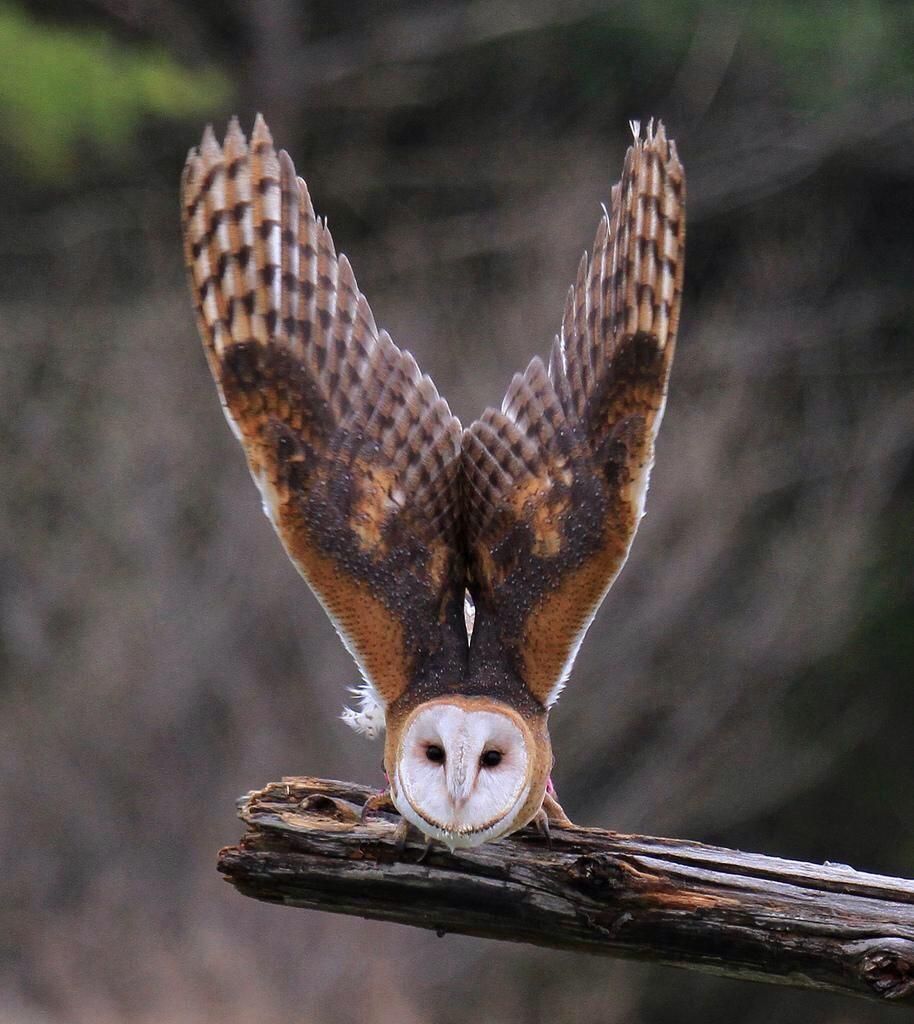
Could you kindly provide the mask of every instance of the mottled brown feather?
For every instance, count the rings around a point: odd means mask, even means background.
[[[612,189],[611,209],[600,219],[590,261],[584,256],[566,302],[561,333],[552,348],[548,370],[538,358],[512,381],[500,411],[490,409],[465,431],[463,443],[468,571],[476,612],[470,657],[470,678],[492,672],[492,666],[505,663],[508,675],[520,679],[540,705],[549,705],[558,695],[587,627],[626,558],[639,521],[664,404],[678,321],[683,265],[685,182],[675,147],[661,124],[648,130],[627,152],[621,182]]]
[[[277,154],[264,121],[258,117],[249,145],[233,119],[221,148],[208,128],[199,149],[190,151],[182,180],[182,213],[185,253],[204,346],[227,415],[243,445],[266,510],[290,556],[318,596],[383,703],[395,702],[416,679],[464,675],[468,646],[463,615],[465,577],[460,538],[460,425],[408,352],[401,352],[376,324],[346,256],[337,256],[326,222],[316,219],[307,189],[285,152]]]

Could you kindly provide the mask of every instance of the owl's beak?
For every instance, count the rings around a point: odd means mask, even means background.
[[[469,762],[464,749],[460,748],[448,761],[445,768],[446,776],[446,787],[454,809],[459,812],[465,806],[469,799],[475,779],[475,772]]]

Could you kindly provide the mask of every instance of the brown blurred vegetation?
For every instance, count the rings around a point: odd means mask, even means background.
[[[914,603],[912,599],[914,155],[914,8],[875,0],[752,3],[447,0],[334,4],[35,0],[0,4],[0,214],[0,441],[3,501],[0,505],[0,846],[5,894],[0,902],[0,1022],[454,1022],[876,1021],[892,1011],[648,967],[604,962],[256,905],[239,897],[216,877],[214,851],[237,835],[233,798],[280,775],[306,772],[380,782],[380,753],[335,718],[357,671],[274,537],[224,421],[200,350],[181,267],[175,187],[184,155],[206,122],[263,112],[309,184],[383,326],[418,358],[465,422],[500,397],[512,372],[546,348],[559,323],[564,294],[620,166],[631,118],[661,115],[678,142],[689,180],[689,238],[682,336],[645,519],[628,565],[592,628],[553,721],[559,791],[573,818],[626,830],[666,833],[908,876],[914,875]]]

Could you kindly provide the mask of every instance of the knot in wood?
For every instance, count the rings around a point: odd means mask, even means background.
[[[301,811],[340,822],[355,823],[360,820],[359,815],[351,805],[344,801],[338,800],[323,794],[310,794],[300,801],[300,807]]]
[[[858,959],[858,969],[863,980],[881,997],[888,1000],[899,1000],[914,994],[914,942],[909,940],[887,938],[867,943],[868,948]]]
[[[622,860],[612,855],[603,853],[590,853],[578,857],[567,869],[568,876],[584,890],[604,892],[618,891],[624,888],[629,880],[629,871]]]

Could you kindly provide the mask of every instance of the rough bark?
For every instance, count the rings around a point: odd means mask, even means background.
[[[356,784],[311,778],[290,778],[244,797],[239,815],[249,828],[239,844],[220,851],[218,868],[241,893],[266,901],[390,921],[429,929],[663,963],[747,979],[841,992],[914,1006],[914,882],[859,872],[843,864],[807,864],[672,839],[623,835],[592,828],[553,829],[550,843],[530,829],[505,840],[452,855],[437,844],[420,860],[425,845],[418,838],[398,854],[395,839],[397,816],[383,813],[360,821],[360,808],[372,791]]]

